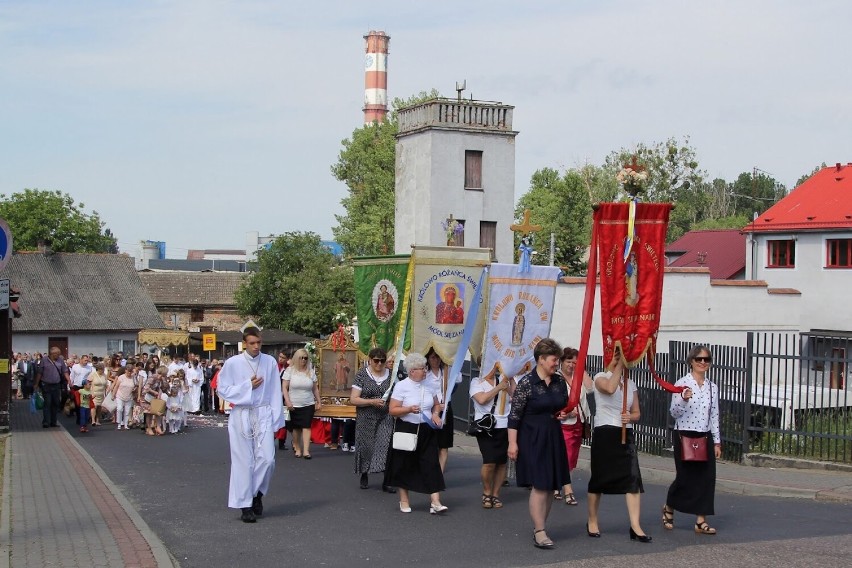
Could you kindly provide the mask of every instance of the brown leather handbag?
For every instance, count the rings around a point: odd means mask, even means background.
[[[708,448],[706,435],[701,437],[695,438],[686,437],[680,434],[681,450],[681,457],[682,461],[687,461],[704,462],[708,461]]]

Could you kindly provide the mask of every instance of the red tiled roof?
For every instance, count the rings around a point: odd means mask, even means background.
[[[745,268],[746,256],[746,237],[737,229],[725,230],[699,230],[687,232],[680,238],[666,247],[666,254],[679,253],[684,253],[671,263],[668,267],[702,267],[710,269],[710,279],[729,279],[734,277]]]
[[[822,169],[796,188],[743,229],[744,233],[759,232],[775,232],[821,230],[843,230],[852,228],[852,162],[845,165],[839,164]]]

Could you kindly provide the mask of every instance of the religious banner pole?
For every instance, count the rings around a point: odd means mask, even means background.
[[[627,368],[625,367],[624,371],[621,378],[622,386],[622,415],[627,412],[627,404],[628,382],[628,377]],[[622,445],[626,445],[626,424],[622,420],[621,437],[621,441]]]
[[[519,246],[518,273],[526,273],[530,272],[531,266],[531,256],[533,251],[530,240],[531,234],[542,230],[542,226],[530,223],[530,210],[526,209],[523,215],[523,219],[522,223],[510,225],[510,230],[521,234],[521,242]]]

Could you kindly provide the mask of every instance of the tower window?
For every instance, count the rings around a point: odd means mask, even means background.
[[[465,150],[465,174],[464,189],[482,190],[482,159],[483,151]]]

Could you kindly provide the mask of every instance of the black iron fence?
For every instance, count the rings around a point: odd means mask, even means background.
[[[852,395],[849,372],[852,361],[852,336],[846,337],[814,333],[794,334],[749,332],[744,347],[709,344],[713,359],[709,376],[720,388],[720,427],[723,446],[723,460],[741,461],[744,454],[753,452],[824,461],[852,463]],[[638,387],[642,416],[634,431],[639,450],[659,456],[672,447],[673,420],[669,413],[671,395],[658,386],[646,364],[642,363],[628,372]],[[654,366],[662,378],[673,383],[688,372],[687,353],[697,343],[672,341],[668,353],[657,353]],[[465,430],[473,408],[467,396],[471,370],[466,363],[463,372],[464,380],[453,395],[456,429]],[[588,356],[586,364],[587,372],[592,375],[603,370],[602,356]]]

